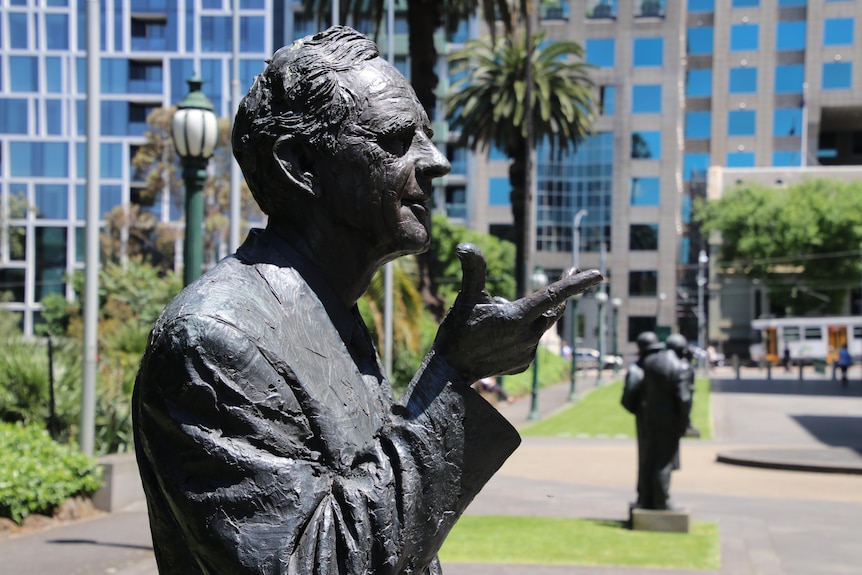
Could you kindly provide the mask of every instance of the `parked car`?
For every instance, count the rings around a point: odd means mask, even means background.
[[[578,369],[596,369],[598,365],[600,355],[598,350],[591,348],[577,348],[575,351]],[[602,358],[603,369],[607,369],[617,367],[621,367],[625,364],[623,359],[620,355],[605,354]]]

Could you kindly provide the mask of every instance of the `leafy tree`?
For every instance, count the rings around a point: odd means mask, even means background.
[[[695,203],[695,220],[701,223],[706,234],[720,231],[721,239],[718,256],[718,266],[740,271],[760,280],[767,290],[774,309],[783,309],[790,315],[841,313],[849,289],[858,285],[860,274],[860,247],[862,243],[862,182],[841,182],[821,179],[811,180],[782,189],[744,183],[715,201]]]
[[[460,132],[460,142],[476,149],[485,149],[491,144],[503,150],[513,160],[510,168],[511,202],[515,229],[518,294],[522,293],[523,269],[527,247],[524,242],[527,194],[524,188],[527,149],[547,139],[553,150],[565,151],[589,133],[594,116],[594,85],[589,75],[591,66],[582,61],[584,52],[580,44],[572,41],[545,41],[544,33],[534,34],[528,47],[525,34],[513,33],[495,40],[470,40],[463,49],[451,55],[452,75],[461,78],[453,84],[448,106],[451,130]],[[531,61],[531,108],[533,141],[528,143],[528,123],[526,119],[527,78],[526,61]]]

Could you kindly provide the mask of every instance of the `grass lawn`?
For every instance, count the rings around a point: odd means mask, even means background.
[[[589,392],[576,403],[548,418],[531,425],[520,431],[523,436],[579,437],[636,437],[634,417],[624,409],[620,403],[623,384],[621,380],[610,385],[594,389]],[[701,439],[712,439],[709,380],[705,378],[697,378],[692,413],[692,423],[701,430]]]
[[[569,379],[570,365],[565,359],[540,346],[539,369],[539,388],[558,383]],[[515,397],[529,394],[532,387],[533,363],[527,370],[519,374],[504,376],[503,385],[506,392]]]
[[[656,568],[718,570],[720,566],[718,529],[715,523],[693,522],[690,534],[631,531],[622,521],[591,520],[563,518],[495,516],[467,516],[462,517],[450,533],[440,553],[442,562],[625,566],[651,567]]]

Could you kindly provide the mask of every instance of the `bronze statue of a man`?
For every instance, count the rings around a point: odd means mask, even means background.
[[[165,310],[153,328],[134,391],[136,453],[148,502],[154,544],[160,574],[440,574],[437,552],[461,512],[520,442],[516,431],[469,386],[483,377],[526,369],[542,333],[558,319],[568,298],[600,280],[598,272],[570,272],[546,289],[514,303],[491,297],[484,288],[485,260],[471,244],[457,247],[464,274],[461,291],[405,395],[396,403],[356,304],[376,271],[388,260],[428,250],[431,180],[448,172],[449,164],[431,142],[429,121],[407,80],[379,56],[375,44],[349,28],[336,27],[277,51],[239,107],[233,134],[234,152],[252,192],[269,219],[265,230],[253,230],[241,248],[184,290]]]

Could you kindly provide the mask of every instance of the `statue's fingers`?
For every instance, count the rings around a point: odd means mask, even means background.
[[[572,296],[585,291],[598,283],[603,279],[601,273],[596,269],[577,272],[573,274],[563,273],[563,278],[544,288],[516,302],[522,315],[527,319],[531,321],[558,306],[564,306],[566,301]]]
[[[456,248],[456,253],[460,260],[462,269],[462,282],[458,300],[468,303],[486,303],[490,298],[485,288],[486,274],[486,263],[480,248],[470,243],[459,243]]]

